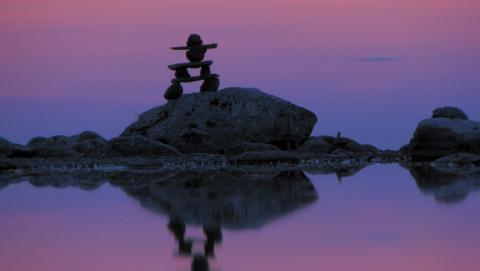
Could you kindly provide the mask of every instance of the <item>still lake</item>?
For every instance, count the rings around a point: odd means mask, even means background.
[[[339,179],[335,174],[315,174],[315,172],[253,173],[240,172],[232,175],[226,172],[186,173],[134,176],[126,173],[103,179],[102,176],[79,177],[39,176],[0,181],[0,271],[54,270],[192,270],[192,261],[196,254],[200,264],[207,257],[210,270],[453,270],[480,270],[480,178],[454,178],[419,170],[412,173],[397,164],[369,166],[353,175]]]

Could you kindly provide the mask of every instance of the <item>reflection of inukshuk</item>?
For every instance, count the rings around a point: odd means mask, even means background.
[[[207,49],[212,49],[217,47],[217,44],[203,44],[201,37],[197,34],[192,34],[188,37],[187,46],[171,47],[174,50],[187,50],[186,55],[187,59],[191,62],[175,64],[168,66],[169,69],[175,71],[175,79],[172,79],[172,84],[166,91],[164,95],[165,99],[170,100],[179,98],[183,93],[183,89],[180,83],[185,82],[191,82],[203,80],[200,90],[202,92],[208,92],[217,91],[219,86],[218,74],[211,74],[210,70],[210,66],[213,62],[209,60],[203,62]],[[188,71],[188,68],[195,68],[193,69],[201,68],[199,76],[191,76]]]

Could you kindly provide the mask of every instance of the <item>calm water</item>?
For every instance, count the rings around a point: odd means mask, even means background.
[[[339,181],[336,176],[294,172],[277,174],[269,173],[226,173],[222,172],[148,175],[114,174],[110,177],[91,175],[87,177],[43,176],[1,181],[0,200],[0,271],[39,270],[191,270],[192,255],[207,255],[211,270],[439,270],[480,270],[480,194],[480,179],[477,175],[463,178],[419,168],[411,172],[397,165],[374,165]]]

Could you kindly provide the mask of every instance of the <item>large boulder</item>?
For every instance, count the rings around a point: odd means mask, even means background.
[[[316,115],[305,109],[279,98],[265,93],[257,89],[247,88],[227,88],[220,91],[188,94],[141,114],[137,121],[127,127],[121,136],[129,136],[138,135],[157,140],[174,147],[185,153],[194,153],[198,152],[211,153],[223,153],[226,148],[246,142],[271,144],[285,150],[295,148],[303,143],[309,136],[317,120]]]
[[[480,122],[462,119],[446,118],[434,118],[421,121],[418,125],[411,140],[407,147],[401,148],[404,153],[415,157],[436,158],[458,152],[463,152],[480,153]]]

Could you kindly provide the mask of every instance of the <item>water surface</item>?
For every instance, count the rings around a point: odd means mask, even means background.
[[[0,269],[6,271],[36,270],[190,270],[193,255],[207,255],[211,270],[465,270],[480,270],[479,254],[480,248],[479,178],[457,177],[420,168],[411,172],[397,165],[373,165],[352,176],[338,178],[335,174],[325,175],[296,172],[270,173],[230,173],[222,172],[136,175],[123,173],[108,177],[91,175],[74,177],[51,175],[28,177],[17,180],[3,180],[0,192]]]

